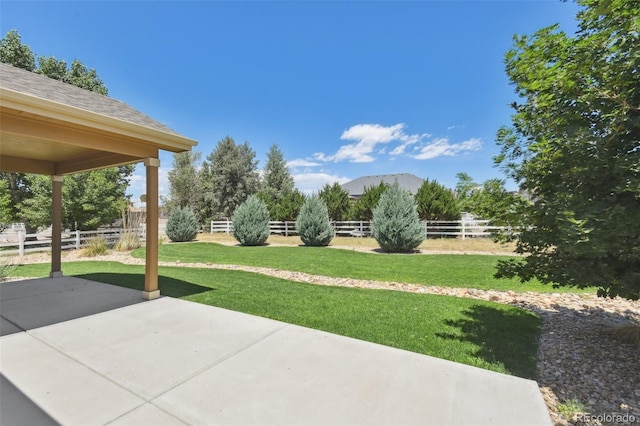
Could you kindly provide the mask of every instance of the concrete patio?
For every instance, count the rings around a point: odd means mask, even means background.
[[[0,394],[0,424],[129,425],[237,424],[408,425],[551,425],[550,418],[535,382],[409,352],[245,314],[166,297],[142,302],[140,292],[77,278],[61,277],[1,283]]]

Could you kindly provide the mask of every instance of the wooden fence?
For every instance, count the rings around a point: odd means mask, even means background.
[[[429,238],[448,237],[465,239],[471,237],[490,237],[494,232],[498,231],[505,230],[505,227],[494,226],[490,225],[490,220],[474,220],[442,221],[436,221],[422,222],[425,230],[425,238]],[[367,221],[340,221],[336,222],[332,222],[337,236],[343,236],[364,237],[372,235],[371,222]],[[271,221],[269,224],[271,234],[277,234],[287,236],[297,235],[296,228],[296,222],[292,221],[285,222]],[[229,220],[224,221],[211,221],[210,228],[210,233],[232,233],[233,229],[233,223]]]
[[[22,256],[27,253],[51,250],[51,233],[26,234],[22,232],[11,234],[0,234],[0,255],[17,255]],[[86,246],[90,239],[100,237],[104,238],[109,246],[113,247],[123,235],[124,230],[115,228],[92,231],[75,231],[63,232],[61,243],[62,250],[75,249],[79,249]],[[137,230],[143,243],[145,236],[143,230]]]

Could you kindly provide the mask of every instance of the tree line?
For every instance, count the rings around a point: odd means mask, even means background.
[[[174,154],[172,169],[169,173],[170,193],[163,201],[168,213],[177,208],[188,208],[194,212],[202,227],[212,220],[228,219],[232,217],[237,207],[254,194],[266,204],[270,220],[277,221],[294,221],[298,216],[306,198],[295,186],[282,152],[276,144],[270,147],[264,169],[260,175],[254,151],[247,142],[238,145],[231,136],[227,136],[220,141],[204,161],[200,162],[201,155],[198,151]],[[482,218],[493,219],[498,226],[508,224],[511,217],[526,205],[527,201],[519,195],[506,190],[503,181],[494,178],[478,185],[467,173],[458,173],[458,184],[453,191],[433,180],[426,180],[415,195],[419,217],[423,220],[459,220],[462,212],[468,212]],[[330,219],[334,221],[353,220],[372,220],[374,209],[389,186],[384,183],[366,188],[358,200],[350,199],[348,192],[337,182],[323,186],[317,194],[327,208]]]

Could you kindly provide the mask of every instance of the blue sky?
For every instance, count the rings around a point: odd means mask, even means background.
[[[557,1],[249,1],[40,2],[3,0],[0,5],[0,29],[3,35],[15,28],[36,54],[71,61],[76,58],[97,71],[109,90],[109,96],[123,101],[199,143],[196,148],[205,158],[227,134],[238,143],[249,142],[262,169],[270,145],[277,144],[282,150],[299,189],[309,193],[335,181],[344,182],[367,174],[410,173],[454,188],[457,172],[467,172],[478,182],[503,175],[491,162],[498,150],[494,141],[497,128],[510,123],[510,103],[517,99],[504,71],[503,54],[511,47],[513,34],[528,34],[557,22],[566,32],[575,32],[576,4]],[[172,153],[161,153],[161,195],[168,192],[166,174],[171,167]],[[144,190],[143,167],[138,167],[129,189],[135,200]]]

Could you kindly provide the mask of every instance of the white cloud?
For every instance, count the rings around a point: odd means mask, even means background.
[[[482,148],[482,143],[480,138],[473,138],[457,144],[451,144],[447,138],[439,138],[421,147],[420,148],[417,154],[412,155],[413,158],[421,160],[432,159],[441,156],[454,156],[466,151],[476,151]]]
[[[296,159],[291,161],[287,162],[287,167],[291,168],[306,167],[314,167],[319,166],[322,164],[321,163],[313,161],[306,159]]]
[[[324,162],[336,162],[347,161],[357,163],[365,163],[374,161],[375,157],[371,154],[375,152],[381,154],[386,152],[385,147],[376,149],[377,145],[398,141],[402,143],[390,152],[391,155],[399,155],[403,153],[407,146],[414,144],[431,135],[427,134],[419,134],[409,135],[404,132],[405,123],[399,123],[391,126],[383,126],[379,124],[358,124],[351,127],[343,132],[340,139],[350,141],[357,141],[354,143],[341,146],[335,154],[329,155],[321,152],[313,154],[313,159]]]
[[[452,125],[447,127],[447,130],[451,130],[459,128],[464,128],[467,126],[463,124],[464,125]]]
[[[302,174],[293,174],[294,181],[297,189],[306,194],[309,195],[322,189],[325,184],[332,184],[337,181],[342,184],[352,180],[348,178],[324,173],[302,173]]]

